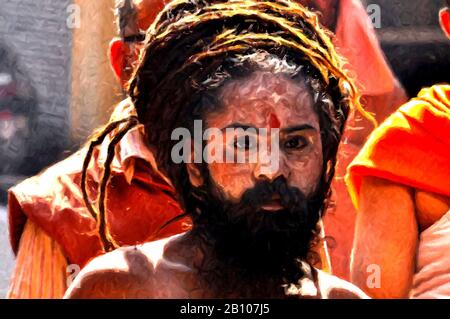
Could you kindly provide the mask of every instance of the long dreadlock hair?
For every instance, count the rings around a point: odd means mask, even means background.
[[[99,231],[105,250],[111,250],[117,246],[108,230],[105,214],[105,196],[110,173],[110,166],[114,156],[114,148],[127,131],[139,123],[144,125],[148,144],[155,154],[159,168],[171,179],[180,197],[180,204],[189,212],[186,200],[191,190],[185,165],[172,163],[170,156],[172,147],[171,133],[174,128],[189,126],[193,118],[203,116],[204,100],[214,98],[214,93],[228,78],[239,75],[231,70],[239,64],[240,57],[262,52],[287,60],[299,66],[305,66],[320,85],[314,88],[317,96],[320,87],[331,99],[333,103],[322,103],[318,111],[321,124],[325,174],[324,189],[329,198],[338,147],[350,109],[356,109],[376,125],[374,118],[363,109],[359,101],[359,94],[354,83],[341,68],[343,64],[330,40],[330,33],[319,24],[317,15],[309,11],[299,4],[288,0],[261,1],[257,0],[175,0],[168,4],[149,28],[139,64],[129,84],[128,92],[138,115],[123,120],[110,123],[91,140],[83,167],[82,186],[84,199],[89,210],[97,221]],[[86,189],[86,172],[94,149],[114,130],[114,136],[109,145],[98,197],[98,211],[89,200]],[[220,73],[224,75],[221,81],[210,81]],[[241,73],[246,69],[241,66]]]

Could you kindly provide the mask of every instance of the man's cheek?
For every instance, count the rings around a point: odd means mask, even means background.
[[[322,168],[321,161],[315,160],[314,161],[302,162],[297,162],[291,165],[290,169],[292,173],[290,182],[291,186],[297,187],[300,190],[306,195],[310,195],[316,188],[319,182],[320,177]]]
[[[210,173],[212,178],[216,185],[225,195],[229,200],[239,201],[245,191],[250,188],[254,186],[254,182],[252,177],[250,164],[229,164],[211,165],[210,163]]]

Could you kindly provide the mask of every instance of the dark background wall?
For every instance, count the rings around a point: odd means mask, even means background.
[[[439,25],[438,15],[439,9],[445,6],[445,0],[364,0],[364,4],[379,4],[381,11],[381,27],[377,31],[383,49],[394,71],[407,90],[410,96],[415,96],[422,87],[429,86],[441,82],[450,83],[450,40],[446,38]]]

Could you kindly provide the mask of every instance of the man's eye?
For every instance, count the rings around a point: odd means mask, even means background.
[[[234,146],[236,149],[245,150],[249,150],[255,148],[257,145],[256,138],[249,136],[242,136],[244,137],[239,137],[235,140],[234,145]]]
[[[304,137],[296,136],[291,138],[290,138],[284,143],[284,147],[287,149],[302,149],[307,146],[308,142],[307,141]]]

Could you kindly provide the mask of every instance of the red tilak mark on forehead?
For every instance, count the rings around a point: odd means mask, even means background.
[[[270,113],[268,121],[270,128],[280,128],[280,122],[276,115],[274,113]]]

